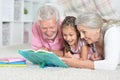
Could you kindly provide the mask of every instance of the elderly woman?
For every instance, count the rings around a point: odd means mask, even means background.
[[[120,31],[120,26],[118,25],[118,21],[106,21],[106,23],[105,24],[103,20],[98,14],[89,12],[88,13],[84,13],[78,16],[76,22],[77,28],[79,31],[81,35],[81,38],[85,39],[86,42],[90,45],[91,45],[92,49],[94,53],[92,57],[90,58],[93,60],[88,60],[82,61],[78,59],[76,59],[72,57],[73,58],[62,58],[64,62],[68,64],[69,66],[74,67],[82,68],[97,69],[114,70],[115,70],[119,62],[120,54],[120,35],[119,37]],[[98,59],[103,58],[100,60]]]

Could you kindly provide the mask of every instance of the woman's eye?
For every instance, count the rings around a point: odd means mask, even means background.
[[[84,31],[80,31],[85,34],[87,32]]]
[[[63,33],[63,37],[66,37],[68,35],[64,34]]]

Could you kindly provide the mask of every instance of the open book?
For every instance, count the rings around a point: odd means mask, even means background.
[[[55,53],[43,50],[36,51],[32,50],[18,50],[19,55],[20,54],[34,64],[40,64],[40,65],[43,69],[45,66],[49,66],[54,67],[52,66],[57,67],[68,67],[68,65],[63,62]]]

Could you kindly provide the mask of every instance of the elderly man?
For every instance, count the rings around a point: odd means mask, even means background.
[[[50,5],[44,5],[44,6],[40,8],[39,13],[39,17],[38,15],[39,20],[33,24],[32,31],[32,48],[35,50],[41,49],[51,51],[55,53],[59,56],[62,56],[63,54],[62,55],[63,51],[62,53],[63,45],[63,39],[61,33],[60,25],[59,20],[59,11],[56,11],[58,10],[54,7]]]

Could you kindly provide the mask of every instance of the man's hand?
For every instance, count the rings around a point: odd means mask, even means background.
[[[45,47],[42,47],[39,49],[49,51],[49,49]]]

